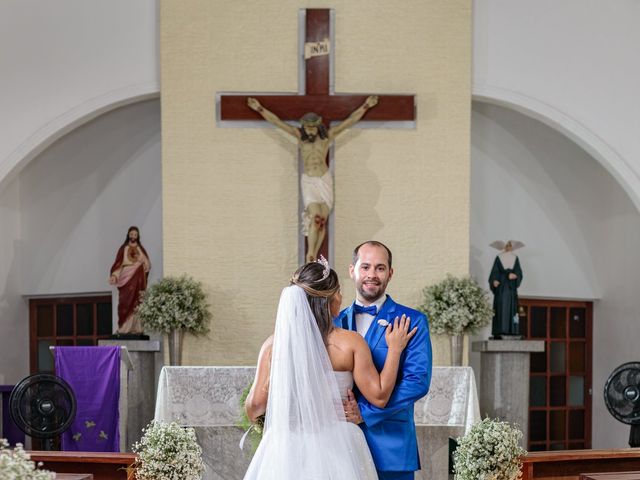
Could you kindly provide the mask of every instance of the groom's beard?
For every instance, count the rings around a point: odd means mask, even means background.
[[[379,299],[384,294],[386,290],[387,282],[383,282],[379,280],[368,280],[360,283],[357,287],[358,292],[361,298],[369,302],[373,302]]]

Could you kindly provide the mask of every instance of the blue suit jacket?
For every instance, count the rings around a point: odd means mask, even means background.
[[[420,468],[414,418],[414,403],[427,394],[430,385],[432,368],[432,352],[427,319],[423,313],[398,304],[388,296],[371,325],[365,337],[372,353],[373,361],[378,371],[382,371],[388,349],[384,334],[386,328],[378,324],[378,320],[383,319],[392,322],[396,316],[406,315],[411,318],[411,328],[418,326],[418,330],[402,354],[395,388],[386,407],[382,409],[371,404],[356,390],[356,395],[364,422],[361,426],[372,454],[377,471],[414,471]],[[356,331],[353,304],[341,312],[333,323],[337,327]]]

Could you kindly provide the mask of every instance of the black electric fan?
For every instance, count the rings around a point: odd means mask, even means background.
[[[631,425],[629,444],[632,448],[636,447],[640,447],[640,362],[630,362],[621,365],[612,372],[607,381],[604,388],[604,397],[606,406],[612,415],[618,420],[623,423]]]
[[[76,410],[76,398],[70,386],[60,377],[49,374],[35,374],[25,378],[12,390],[9,401],[11,418],[20,429],[29,436],[43,440],[43,450],[52,450],[52,439],[67,430],[75,418]]]

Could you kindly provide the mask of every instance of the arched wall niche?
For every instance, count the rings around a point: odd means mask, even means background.
[[[633,202],[636,208],[640,211],[640,179],[624,158],[620,155],[606,142],[594,132],[588,129],[568,113],[528,95],[502,88],[475,84],[473,88],[472,99],[476,101],[501,106],[516,111],[543,123],[564,135],[583,149],[601,164],[614,178],[621,186]]]
[[[118,108],[151,99],[158,98],[160,94],[159,85],[154,82],[130,86],[109,92],[75,106],[59,116],[54,120],[43,125],[15,149],[0,165],[0,190],[6,186],[26,165],[59,139],[81,126],[102,115]]]

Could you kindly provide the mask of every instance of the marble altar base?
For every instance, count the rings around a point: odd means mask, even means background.
[[[203,449],[203,459],[207,468],[203,480],[242,480],[251,460],[252,455],[250,446],[245,446],[245,450],[240,450],[238,446],[244,432],[240,428],[231,426],[221,426],[217,427],[195,427],[198,443]],[[450,437],[456,438],[465,434],[463,426],[430,426],[418,425],[416,428],[422,467],[415,475],[416,480],[447,480],[449,455],[448,446]]]

